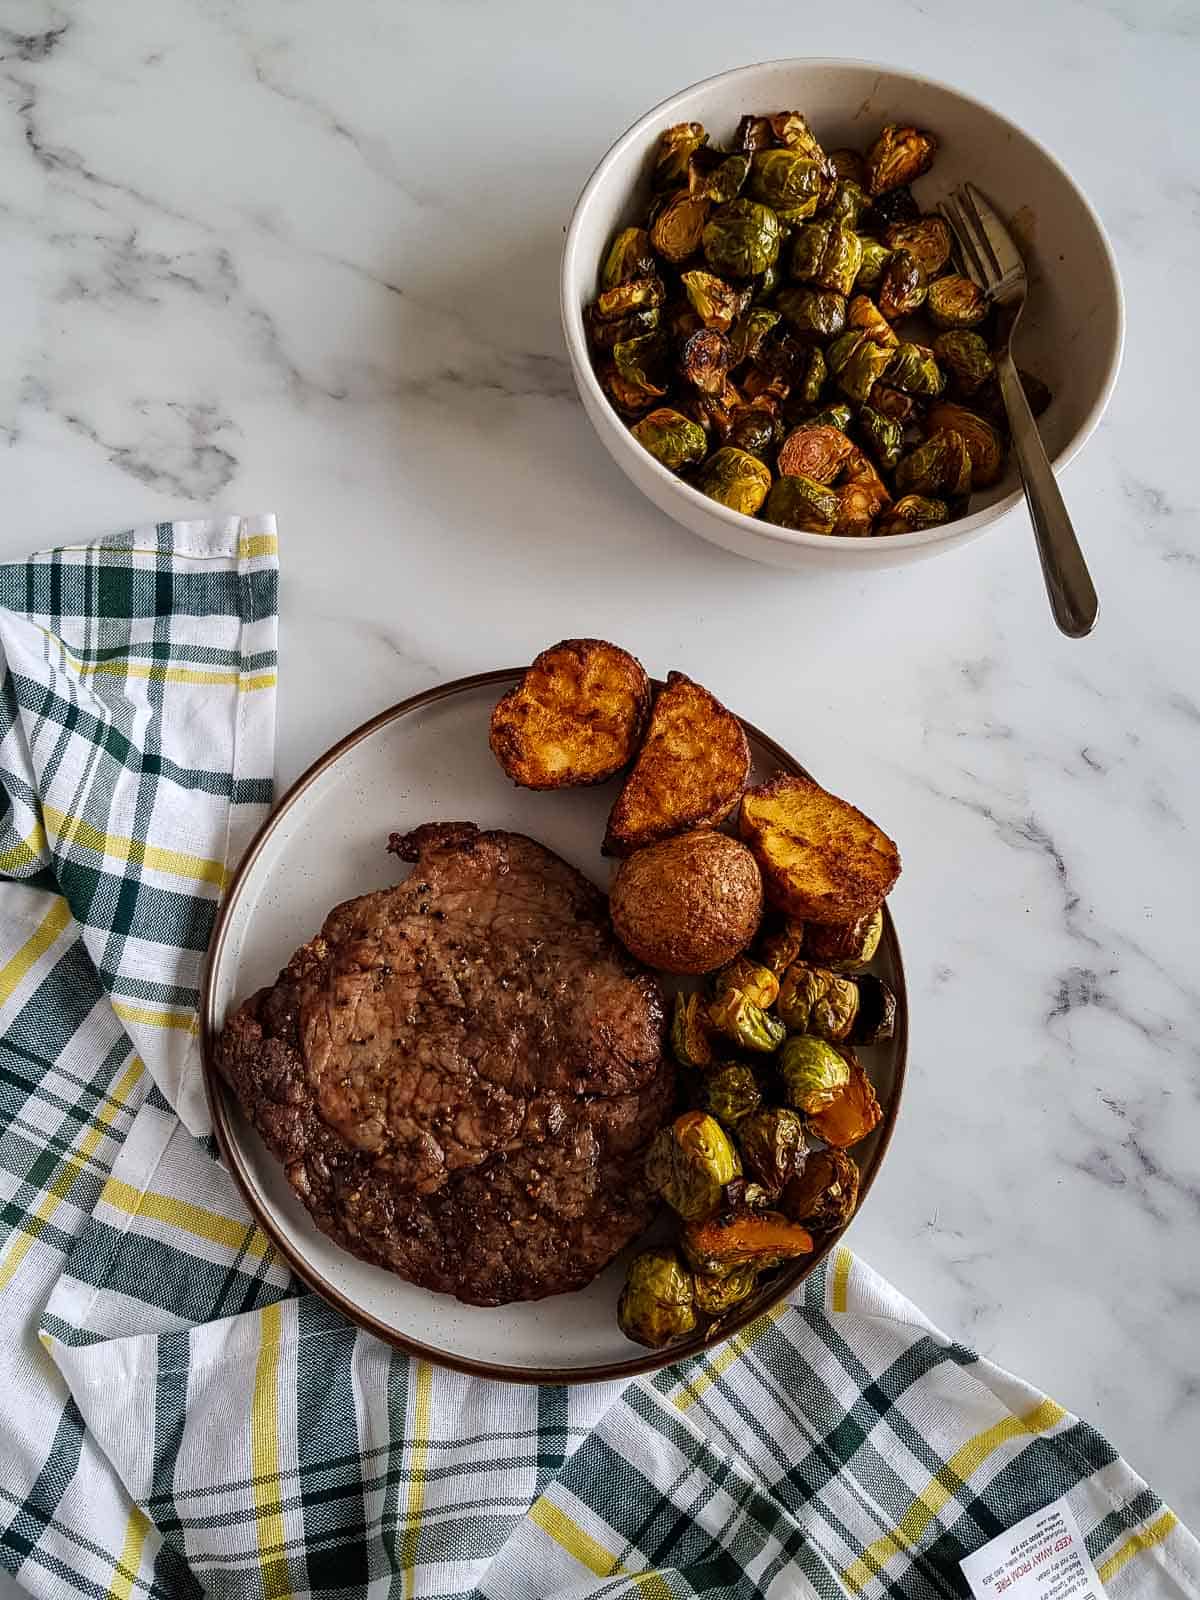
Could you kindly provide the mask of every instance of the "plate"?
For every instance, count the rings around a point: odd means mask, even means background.
[[[256,989],[273,982],[296,948],[313,936],[336,903],[395,882],[406,870],[384,851],[389,833],[431,821],[470,820],[483,827],[527,833],[605,886],[613,866],[599,854],[605,821],[621,779],[590,788],[540,793],[513,787],[487,746],[490,709],[523,669],[504,669],[446,683],[399,703],[344,737],[293,785],[250,845],[222,907],[210,949],[201,1007],[204,1069],[215,1134],[226,1163],[260,1227],[302,1280],[355,1323],[402,1350],[468,1373],[514,1382],[559,1383],[603,1381],[650,1371],[725,1340],[794,1288],[837,1241],[832,1235],[813,1256],[777,1274],[714,1334],[695,1337],[657,1352],[627,1341],[615,1322],[616,1305],[630,1248],[583,1291],[497,1308],[472,1307],[415,1285],[347,1253],[320,1232],[215,1071],[213,1048],[225,1015]],[[905,1065],[906,1005],[899,943],[886,912],[884,936],[873,967],[897,991],[897,1029],[892,1041],[861,1053],[884,1110],[882,1124],[854,1153],[862,1168],[860,1207],[882,1161],[896,1120]],[[779,771],[805,771],[783,748],[746,723],[756,783]]]

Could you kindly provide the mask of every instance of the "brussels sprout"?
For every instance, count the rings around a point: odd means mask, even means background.
[[[752,157],[747,191],[752,198],[770,207],[783,221],[798,221],[812,216],[818,205],[822,183],[822,169],[818,162],[791,149],[758,150]]]
[[[678,346],[694,333],[699,331],[705,326],[688,301],[684,299],[670,303],[663,312],[663,327],[669,338]]]
[[[778,1014],[791,1031],[824,1039],[833,1044],[847,1040],[858,1010],[859,996],[855,980],[797,960],[783,974],[778,1004]]]
[[[909,126],[886,124],[866,156],[866,188],[873,198],[902,186],[907,186],[930,169],[937,149],[937,140],[933,135]]]
[[[837,520],[839,501],[837,492],[803,475],[782,475],[775,480],[767,497],[764,515],[767,521],[786,528],[821,534],[832,533]]]
[[[999,434],[987,420],[962,406],[940,401],[930,408],[926,422],[931,431],[946,429],[956,431],[965,440],[971,461],[971,488],[987,487],[997,481],[1003,469],[1005,450]]]
[[[794,1108],[810,1115],[831,1104],[850,1081],[850,1067],[844,1057],[823,1040],[806,1036],[788,1037],[779,1055],[778,1069],[785,1085],[787,1103]]]
[[[869,489],[859,484],[845,483],[837,487],[838,512],[832,531],[835,535],[850,537],[868,537],[873,531],[873,525],[879,510],[879,503],[876,495]]]
[[[628,380],[620,373],[614,364],[604,364],[597,369],[597,376],[604,391],[618,412],[624,417],[638,417],[653,407],[656,399],[665,391],[647,387],[639,382]]]
[[[965,329],[975,327],[985,319],[989,309],[987,301],[982,292],[970,278],[956,274],[948,274],[930,285],[926,301],[926,311],[931,321],[940,329]]]
[[[835,222],[847,229],[855,229],[871,203],[868,197],[858,183],[852,180],[841,179],[835,185],[832,198],[827,208],[827,215]]]
[[[618,1302],[618,1323],[627,1338],[650,1347],[660,1347],[691,1332],[696,1326],[693,1277],[672,1250],[647,1250],[634,1257],[629,1265],[625,1284]]]
[[[810,345],[804,341],[785,323],[780,323],[759,348],[756,365],[772,378],[777,378],[790,387],[794,383],[801,381],[806,370]]]
[[[884,229],[884,242],[893,250],[909,252],[916,257],[928,278],[933,278],[944,268],[951,254],[952,238],[949,227],[941,217],[926,215],[913,220],[898,220],[891,223]]]
[[[902,494],[957,497],[969,494],[971,487],[971,458],[965,438],[953,429],[940,429],[898,463],[895,474],[896,489]]]
[[[762,273],[776,262],[784,232],[780,219],[768,206],[739,198],[721,207],[713,213],[703,230],[702,241],[705,258],[712,271],[737,277],[751,277]]]
[[[809,1121],[810,1129],[829,1146],[842,1149],[858,1143],[869,1134],[882,1118],[882,1112],[872,1084],[855,1056],[849,1052],[849,1081],[840,1094],[831,1102],[811,1115]]]
[[[661,134],[656,155],[652,181],[655,192],[670,189],[687,182],[690,161],[694,152],[707,143],[708,135],[702,124],[695,122],[686,122],[668,128]]]
[[[940,525],[948,519],[948,507],[942,500],[918,495],[904,495],[893,506],[879,521],[875,529],[876,535],[887,536],[916,531]]]
[[[923,346],[903,342],[895,349],[887,374],[889,384],[913,394],[932,396],[940,394],[944,385],[944,378],[932,353]]]
[[[649,334],[618,342],[613,348],[612,355],[618,372],[627,383],[641,387],[646,393],[656,397],[665,393],[665,369],[669,354],[669,345],[659,330]]]
[[[980,387],[973,398],[973,405],[985,414],[997,427],[1006,432],[1008,428],[1007,415],[997,379],[992,377]],[[1040,379],[1018,367],[1017,372],[1034,418],[1040,416],[1052,402],[1052,392]]]
[[[742,1171],[738,1155],[725,1132],[714,1118],[699,1110],[682,1113],[671,1126],[661,1129],[651,1143],[646,1156],[646,1178],[652,1189],[663,1197],[678,1214],[686,1219],[701,1219],[711,1215],[720,1207],[723,1186]]]
[[[767,265],[761,273],[757,275],[752,285],[752,302],[756,304],[765,304],[772,298],[783,280],[782,264],[777,259]]]
[[[859,997],[858,1010],[847,1042],[864,1046],[877,1044],[892,1037],[894,1032],[896,1008],[895,992],[883,981],[871,974],[862,974],[856,981]]]
[[[779,925],[769,931],[760,938],[758,949],[760,961],[778,976],[797,958],[805,941],[805,924],[789,919],[782,919]]]
[[[747,115],[742,116],[738,124],[732,143],[733,149],[752,155],[759,150],[770,148],[774,142],[774,135],[768,118],[764,115]]]
[[[653,332],[659,328],[662,314],[658,308],[649,307],[632,311],[624,317],[604,319],[598,316],[593,305],[585,311],[585,323],[590,340],[595,348],[609,350],[619,343]]]
[[[892,321],[916,311],[926,299],[927,291],[926,276],[917,257],[907,251],[894,251],[884,271],[878,291],[878,306],[884,317]]]
[[[780,313],[772,309],[760,307],[752,307],[740,316],[730,332],[731,369],[735,369],[744,362],[756,360],[764,341],[780,321]]]
[[[623,281],[619,284],[607,289],[598,296],[594,308],[597,317],[606,320],[620,319],[637,310],[662,306],[666,299],[665,285],[660,277],[654,274]]]
[[[938,335],[933,342],[933,353],[948,371],[956,389],[968,398],[995,373],[994,363],[985,341],[979,334],[966,330],[949,330]]]
[[[715,1029],[741,1048],[750,1052],[768,1054],[776,1051],[784,1039],[786,1030],[781,1022],[767,1011],[756,1005],[736,990],[729,990],[718,995],[709,1005],[708,1012],[709,1021]]]
[[[771,473],[764,463],[743,450],[730,446],[720,448],[705,462],[695,484],[704,494],[731,509],[753,517],[760,510],[771,486]]]
[[[639,227],[629,227],[620,231],[613,240],[603,266],[601,276],[601,289],[607,291],[627,281],[654,276],[657,270],[648,232]]]
[[[671,1032],[671,1046],[676,1059],[682,1066],[702,1070],[712,1065],[714,1060],[705,1002],[700,994],[675,995]]]
[[[864,161],[859,152],[848,148],[840,148],[828,153],[827,159],[833,171],[838,178],[850,181],[863,186],[866,174]]]
[[[891,325],[868,296],[860,293],[850,300],[847,312],[847,327],[862,331],[876,343],[891,347],[899,344],[899,339]]]
[[[803,404],[812,406],[818,402],[828,376],[828,367],[824,353],[819,346],[811,346],[806,350],[801,362],[801,369],[795,384],[797,400]]]
[[[664,466],[675,472],[702,461],[707,451],[707,443],[703,430],[699,425],[672,408],[662,407],[651,412],[632,427],[631,431],[640,444]]]
[[[796,288],[789,288],[778,291],[776,305],[789,325],[806,338],[831,338],[841,333],[845,325],[846,299],[836,292]]]
[[[805,477],[823,485],[830,484],[837,476],[855,448],[844,432],[835,427],[805,424],[789,433],[780,448],[777,463],[780,474]]]
[[[710,209],[710,201],[691,197],[685,190],[670,198],[654,218],[650,230],[652,245],[659,256],[672,263],[678,264],[692,256],[700,247]]]
[[[724,392],[731,358],[729,341],[720,333],[706,327],[691,335],[685,342],[680,353],[680,370],[686,379],[705,394],[720,395]]]
[[[815,280],[833,225],[827,221],[817,221],[801,225],[794,230],[789,265],[790,278],[800,282],[811,282]]]
[[[862,261],[862,241],[848,228],[828,221],[807,224],[798,229],[791,259],[791,276],[844,296],[850,293]]]
[[[747,1116],[738,1129],[739,1144],[745,1165],[766,1191],[776,1194],[801,1171],[807,1157],[807,1147],[802,1120],[795,1111],[785,1108],[768,1108]]]
[[[707,1220],[690,1222],[681,1230],[680,1241],[685,1258],[695,1271],[723,1278],[735,1270],[750,1267],[762,1271],[811,1252],[814,1243],[808,1231],[776,1211],[751,1210],[743,1208]]]
[[[891,257],[891,250],[874,239],[862,238],[863,253],[862,259],[855,282],[855,287],[863,290],[875,288],[880,282]]]
[[[784,379],[768,372],[760,367],[752,366],[744,374],[741,380],[742,394],[750,401],[764,399],[775,405],[790,394],[790,384]]]
[[[725,1188],[725,1209],[740,1209],[745,1208],[760,1209],[769,1208],[775,1197],[762,1184],[739,1177],[731,1181]]]
[[[898,463],[903,450],[903,428],[901,424],[885,416],[868,404],[862,404],[858,414],[858,422],[880,466],[889,472]]]
[[[898,221],[914,221],[920,219],[921,211],[907,185],[902,185],[874,198],[871,216],[873,225],[877,228],[885,228]]]
[[[767,119],[776,141],[787,149],[805,156],[823,169],[831,171],[826,155],[803,114],[794,110],[770,114]]]
[[[858,1202],[859,1172],[855,1161],[841,1149],[828,1148],[810,1154],[801,1173],[787,1184],[780,1201],[780,1208],[789,1218],[820,1231],[843,1227],[850,1219]]]
[[[765,462],[773,454],[780,426],[773,399],[762,395],[750,403],[736,407],[731,414],[726,442]]]
[[[776,975],[769,967],[761,965],[746,956],[739,956],[715,973],[711,981],[714,995],[721,995],[732,990],[742,994],[747,1000],[763,1009],[769,1009],[774,1003],[779,993],[779,983]]]
[[[695,1276],[695,1306],[703,1314],[713,1317],[720,1317],[748,1298],[757,1286],[758,1273],[754,1266],[733,1271],[723,1278],[701,1273]]]
[[[741,190],[749,171],[749,158],[744,154],[729,154],[704,146],[693,152],[688,169],[688,190],[693,197],[706,199],[717,204],[725,203],[735,198]]]
[[[850,424],[853,414],[850,407],[843,403],[836,403],[811,416],[805,425],[812,428],[828,426],[844,431]]]
[[[748,297],[744,289],[736,289],[715,275],[695,268],[682,274],[680,279],[690,304],[706,328],[723,334],[728,332],[744,309]]]
[[[883,913],[881,908],[851,923],[832,925],[805,924],[803,931],[803,949],[806,956],[819,965],[841,972],[857,972],[866,967],[875,955],[881,939],[883,926]]]
[[[839,386],[851,399],[861,402],[865,401],[877,379],[888,369],[892,355],[892,347],[877,343],[859,330],[850,329],[838,337],[828,349],[827,358],[830,370]]]
[[[914,420],[917,410],[917,402],[912,396],[888,384],[877,382],[868,398],[872,407],[890,420],[906,424]]]
[[[762,1100],[762,1093],[753,1070],[742,1062],[730,1062],[716,1066],[705,1073],[698,1087],[697,1098],[700,1107],[726,1127],[733,1128],[744,1118],[757,1110]]]

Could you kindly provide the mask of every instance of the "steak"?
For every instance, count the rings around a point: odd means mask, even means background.
[[[645,1145],[673,1107],[673,1069],[663,1055],[664,1001],[657,980],[631,960],[612,936],[604,895],[570,865],[528,837],[460,824],[431,824],[392,838],[388,848],[416,867],[403,884],[348,901],[331,912],[319,935],[297,951],[274,985],[255,994],[228,1019],[217,1047],[217,1067],[320,1228],[343,1247],[420,1285],[484,1306],[541,1297],[585,1286],[648,1222],[656,1208],[642,1172]]]

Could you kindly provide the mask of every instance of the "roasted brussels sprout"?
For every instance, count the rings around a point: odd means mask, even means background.
[[[650,235],[653,248],[660,257],[674,264],[683,263],[700,248],[711,206],[709,201],[692,197],[684,190],[669,199],[658,212],[651,225]]]
[[[649,307],[632,311],[624,317],[604,319],[597,315],[593,305],[585,310],[584,319],[589,339],[595,349],[611,350],[615,345],[655,331],[660,327],[661,315],[659,308]]]
[[[648,232],[640,227],[629,227],[620,231],[612,242],[601,273],[601,290],[607,291],[627,281],[655,276],[657,268]]]
[[[749,173],[749,158],[744,153],[728,154],[703,145],[692,153],[688,170],[688,188],[693,197],[704,198],[716,204],[727,203],[738,195]]]
[[[828,368],[825,356],[820,347],[815,345],[808,348],[801,360],[800,367],[794,386],[797,400],[804,405],[811,406],[818,402],[828,377]]]
[[[861,403],[865,402],[875,383],[889,367],[893,351],[890,345],[877,343],[860,330],[849,329],[829,346],[827,357],[830,370],[839,386],[850,398]]]
[[[650,1347],[661,1347],[691,1332],[696,1326],[693,1277],[673,1250],[647,1250],[634,1257],[629,1265],[625,1284],[618,1302],[618,1323],[627,1338]]]
[[[860,293],[850,299],[847,311],[847,329],[853,329],[863,332],[876,343],[891,347],[898,345],[900,339],[891,325],[868,296]]]
[[[778,458],[779,474],[803,476],[825,486],[833,482],[854,450],[853,444],[844,432],[833,426],[804,424],[789,433],[780,447]]]
[[[702,1070],[712,1065],[714,1058],[705,1002],[701,994],[675,995],[671,1032],[671,1045],[674,1056],[681,1066]]]
[[[938,360],[948,371],[955,387],[962,394],[968,397],[976,392],[995,373],[994,363],[985,341],[980,335],[965,329],[943,331],[934,339],[933,350]]]
[[[885,228],[898,221],[916,221],[921,215],[921,211],[907,185],[902,185],[873,198],[871,221],[876,228]]]
[[[691,157],[696,150],[707,143],[708,135],[702,124],[695,122],[685,122],[666,129],[660,136],[652,178],[655,191],[669,190],[687,182]]]
[[[864,974],[857,979],[859,1006],[849,1037],[849,1043],[867,1046],[877,1044],[891,1038],[894,1034],[896,1007],[896,996],[891,987],[872,974]]]
[[[698,1109],[681,1114],[670,1127],[661,1129],[651,1143],[646,1156],[646,1178],[652,1189],[663,1197],[680,1216],[690,1220],[711,1216],[720,1206],[723,1186],[742,1171],[739,1158],[725,1131],[713,1117]]]
[[[821,534],[833,533],[840,503],[837,492],[803,475],[782,475],[774,481],[767,497],[764,514],[767,520],[781,527]]]
[[[807,157],[819,166],[823,171],[833,172],[824,151],[812,131],[804,115],[796,110],[770,114],[767,119],[775,139],[781,146]]]
[[[728,990],[714,997],[708,1008],[709,1021],[716,1030],[741,1048],[754,1053],[768,1054],[776,1051],[784,1039],[786,1031],[782,1022],[735,990]]]
[[[833,221],[821,221],[807,224],[797,229],[791,260],[791,276],[846,297],[851,292],[862,261],[862,243],[857,234]]]
[[[787,149],[771,149],[757,151],[752,157],[747,191],[751,198],[768,206],[783,220],[795,221],[810,217],[815,211],[821,194],[822,170],[817,162],[796,151]]]
[[[837,178],[854,182],[860,186],[864,185],[866,173],[864,161],[859,152],[848,148],[841,148],[828,152],[827,161]]]
[[[863,255],[855,282],[856,289],[865,290],[877,287],[891,258],[891,250],[872,238],[862,238]]]
[[[903,425],[885,416],[868,404],[862,404],[858,414],[858,422],[880,466],[889,471],[895,467],[903,451]]]
[[[632,434],[644,448],[671,471],[677,471],[702,461],[708,447],[704,432],[700,426],[674,409],[662,407],[651,412],[632,427]]]
[[[977,326],[986,318],[989,309],[987,301],[982,292],[969,277],[949,273],[931,284],[926,299],[926,310],[931,322],[940,329],[967,329]]]
[[[886,383],[877,383],[869,396],[869,402],[872,407],[890,420],[906,424],[915,418],[917,410],[917,402],[912,396]]]
[[[798,960],[782,976],[777,1013],[791,1031],[818,1037],[833,1043],[843,1042],[849,1037],[859,1004],[858,989],[853,979]]]
[[[878,291],[878,307],[883,316],[891,321],[915,312],[927,298],[926,275],[917,257],[907,250],[895,250],[891,256],[882,276]]]
[[[844,431],[849,426],[852,419],[851,407],[843,403],[836,403],[825,408],[808,419],[806,425],[813,428],[828,426]]]
[[[780,1209],[790,1218],[815,1230],[824,1231],[844,1226],[851,1219],[857,1203],[859,1184],[859,1171],[854,1159],[837,1147],[811,1152],[800,1174],[789,1181],[780,1199]]]
[[[613,348],[612,354],[617,371],[626,384],[652,398],[661,397],[666,391],[665,379],[669,345],[658,331],[617,343]]]
[[[771,473],[764,463],[748,453],[733,446],[724,446],[711,455],[704,464],[696,481],[696,486],[702,493],[733,510],[752,516],[762,507],[771,485]]]
[[[731,413],[726,442],[764,461],[773,453],[779,430],[779,425],[775,404],[770,398],[763,396],[748,404],[735,407]]]
[[[945,501],[935,498],[910,494],[901,497],[879,521],[875,529],[876,535],[887,536],[916,531],[940,525],[948,519],[949,511]]]
[[[835,292],[796,288],[779,290],[776,299],[776,306],[790,326],[808,339],[827,339],[840,334],[845,327],[846,305],[845,297]]]
[[[662,278],[653,273],[623,281],[605,290],[597,298],[594,307],[596,318],[604,320],[618,320],[637,310],[661,307],[666,301],[666,290]]]
[[[807,1230],[776,1211],[740,1209],[701,1221],[689,1222],[681,1231],[680,1241],[685,1259],[697,1272],[723,1277],[736,1270],[752,1267],[758,1272],[811,1252],[814,1242]]]
[[[835,535],[850,537],[868,537],[873,531],[873,526],[880,507],[877,498],[870,489],[856,483],[842,483],[835,491],[838,497],[838,514],[832,531]]]
[[[721,334],[727,333],[740,315],[748,298],[745,288],[736,289],[714,274],[698,269],[682,273],[680,280],[690,303],[706,329],[713,330]]]
[[[774,309],[753,306],[740,316],[729,334],[731,358],[731,370],[741,366],[744,362],[756,360],[764,341],[780,322],[780,313]]]
[[[743,1208],[760,1209],[769,1208],[775,1198],[762,1184],[740,1177],[734,1179],[725,1188],[725,1209],[739,1209]]]
[[[831,219],[848,229],[856,229],[862,216],[870,207],[870,200],[858,183],[852,180],[840,179],[835,185],[832,198],[827,207],[827,213]]]
[[[761,936],[758,948],[759,960],[778,976],[799,956],[806,939],[805,924],[789,919],[781,919],[778,925]]]
[[[835,1100],[809,1116],[810,1129],[829,1146],[842,1149],[858,1143],[869,1134],[882,1118],[882,1111],[872,1085],[859,1061],[851,1054],[849,1062],[849,1081]]]
[[[639,417],[651,408],[664,391],[657,388],[650,388],[638,382],[627,380],[612,362],[598,367],[597,375],[603,389],[618,412],[627,418]]]
[[[770,263],[763,271],[755,276],[750,284],[752,304],[769,304],[776,291],[784,280],[783,266],[777,256],[775,261]]]
[[[715,1066],[704,1073],[697,1088],[697,1099],[700,1107],[727,1128],[733,1129],[762,1104],[762,1091],[752,1069],[742,1062],[729,1062]]]
[[[906,125],[886,124],[866,157],[866,188],[871,197],[878,197],[891,190],[908,185],[930,169],[937,147],[937,139],[931,134]]]
[[[989,486],[997,481],[1003,469],[1004,461],[1004,447],[998,431],[987,421],[976,413],[961,406],[941,401],[930,408],[925,422],[931,431],[953,430],[962,436],[966,443],[971,462],[971,488],[980,488]]]
[[[787,1108],[766,1108],[746,1117],[737,1131],[744,1164],[765,1190],[776,1195],[803,1167],[807,1154],[803,1123],[797,1112]]]
[[[779,981],[774,971],[746,956],[739,956],[715,973],[711,981],[714,997],[734,990],[762,1009],[770,1009],[774,1004],[779,992]]]
[[[949,227],[941,217],[926,215],[912,221],[900,220],[892,222],[884,230],[884,242],[893,250],[909,252],[916,257],[928,278],[932,279],[944,268],[951,254],[952,239]]]
[[[774,142],[774,136],[768,116],[747,114],[740,118],[732,143],[734,149],[751,155],[761,149],[770,148]]]
[[[711,1317],[720,1317],[748,1298],[757,1286],[758,1273],[755,1268],[750,1267],[733,1271],[723,1278],[701,1273],[695,1275],[695,1305],[700,1312]]]
[[[969,494],[971,487],[971,458],[965,438],[954,429],[939,429],[898,464],[895,475],[896,488],[903,494],[956,497]]]
[[[719,397],[724,393],[731,360],[730,342],[720,333],[708,328],[703,328],[690,336],[683,345],[680,354],[680,369],[684,378],[703,393]]]
[[[887,373],[888,384],[913,394],[932,396],[940,394],[944,385],[944,378],[932,353],[923,346],[902,342],[894,351]]]
[[[785,1087],[788,1105],[810,1116],[832,1103],[850,1081],[850,1067],[845,1058],[824,1040],[806,1036],[788,1037],[778,1056],[777,1066]]]
[[[881,940],[883,925],[883,913],[881,908],[851,923],[832,925],[808,924],[804,926],[802,944],[805,956],[818,964],[839,972],[857,972],[866,967],[873,958]]]
[[[784,231],[777,214],[767,206],[739,198],[717,209],[704,227],[702,241],[705,258],[710,268],[715,272],[741,278],[757,276],[776,262]]]

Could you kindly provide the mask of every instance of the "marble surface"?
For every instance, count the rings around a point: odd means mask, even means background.
[[[862,802],[902,842],[906,870],[893,899],[912,987],[912,1073],[896,1144],[852,1242],[942,1325],[1100,1427],[1188,1522],[1200,1528],[1200,986],[1196,930],[1200,563],[1191,382],[1200,354],[1194,295],[1178,292],[1200,249],[1196,95],[1200,14],[1188,0],[1021,1],[989,8],[937,0],[861,0],[852,18],[770,0],[732,13],[708,0],[594,7],[345,0],[129,0],[107,7],[9,0],[0,14],[0,504],[0,556],[141,521],[212,511],[275,510],[283,546],[279,776],[284,781],[367,714],[442,677],[520,660],[563,634],[612,635],[657,670],[684,668],[792,748],[832,787]],[[1129,354],[1110,414],[1063,482],[1103,600],[1098,632],[1076,644],[1052,628],[1023,512],[968,549],[902,573],[789,579],[698,543],[640,499],[594,439],[573,394],[557,321],[556,272],[562,228],[579,187],[610,140],[652,102],[694,79],[750,59],[862,53],[936,74],[998,105],[1055,151],[1088,190],[1111,231],[1128,292]]]

